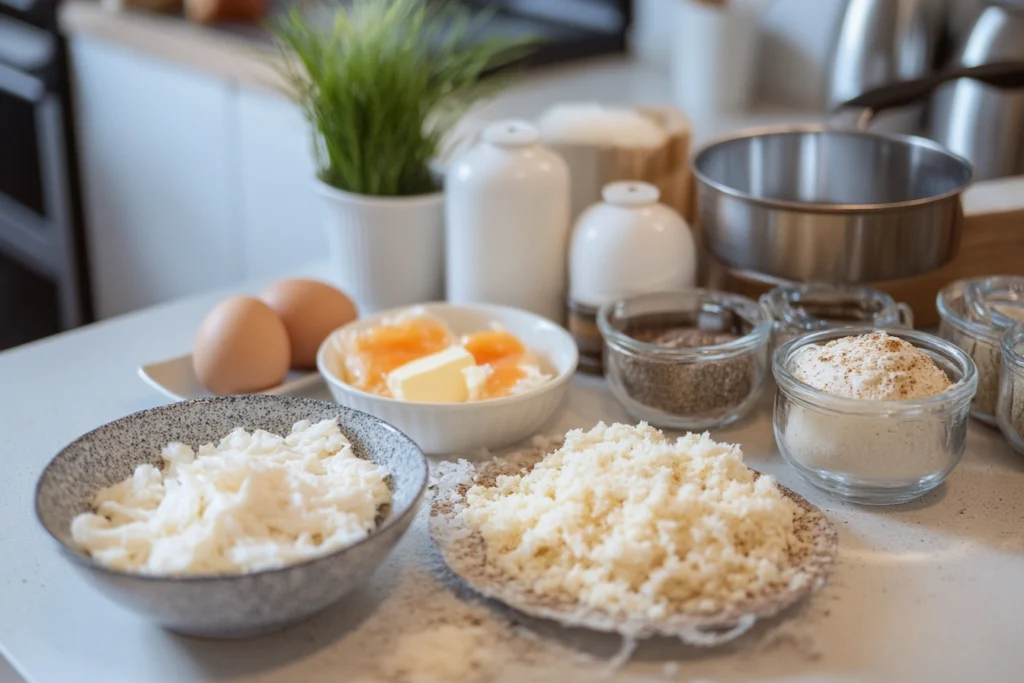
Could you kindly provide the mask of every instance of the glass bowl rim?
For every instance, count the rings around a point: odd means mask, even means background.
[[[959,289],[961,298],[965,297],[962,289],[968,284],[980,278],[964,278],[953,282],[944,287],[936,296],[936,307],[941,319],[955,328],[960,332],[995,345],[999,344],[1006,329],[987,325],[965,318],[963,314],[953,309],[948,300],[954,290]]]
[[[744,296],[712,289],[693,288],[682,291],[662,291],[620,298],[602,305],[597,315],[597,324],[606,345],[615,347],[617,351],[623,351],[661,361],[713,361],[733,358],[766,346],[770,338],[772,327],[772,321],[766,310],[753,300]],[[753,326],[750,332],[726,343],[703,346],[676,348],[640,341],[615,328],[610,321],[612,313],[616,307],[624,304],[680,295],[694,295],[706,298],[712,302],[734,310]]]
[[[1020,322],[1007,329],[1002,338],[1000,343],[1003,363],[1024,371],[1024,322]]]
[[[792,308],[794,303],[798,304],[804,295],[822,293],[832,293],[844,296],[850,300],[869,301],[881,304],[877,317],[887,314],[892,314],[899,318],[899,304],[892,295],[881,290],[863,285],[849,285],[821,283],[791,283],[777,286],[761,295],[758,300],[759,304],[766,309],[776,325],[789,329],[815,330],[827,329],[819,325],[799,324],[791,320],[775,317],[776,310],[781,303]],[[828,322],[824,319],[814,318],[823,323]]]

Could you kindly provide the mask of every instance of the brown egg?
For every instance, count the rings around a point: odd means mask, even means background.
[[[358,314],[356,307],[349,297],[334,287],[315,280],[295,279],[278,282],[266,289],[260,296],[280,317],[288,331],[291,344],[291,367],[298,369],[315,368],[317,352],[321,344],[331,332],[357,318]]]
[[[279,317],[266,303],[254,297],[234,296],[221,302],[208,313],[201,324],[195,338],[193,353],[193,363],[196,375],[202,384],[211,392],[217,394],[229,394],[258,392],[280,384],[288,371],[291,351],[287,330]]]

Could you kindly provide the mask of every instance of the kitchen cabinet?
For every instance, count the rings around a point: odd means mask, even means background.
[[[194,293],[288,271],[325,253],[326,241],[320,230],[314,182],[315,169],[310,134],[298,106],[272,90],[242,87],[227,76],[152,57],[101,39],[76,35],[70,42],[92,281],[97,317],[104,318]]]
[[[245,273],[237,195],[235,90],[228,81],[145,56],[104,41],[78,36],[70,41],[72,75],[74,88],[91,278],[97,317],[103,318],[211,288],[225,286],[242,280]]]

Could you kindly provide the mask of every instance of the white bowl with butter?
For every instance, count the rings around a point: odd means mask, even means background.
[[[463,453],[483,448],[496,449],[511,445],[535,435],[560,404],[578,362],[578,351],[573,339],[565,329],[545,318],[522,310],[498,305],[432,303],[387,311],[355,321],[337,330],[321,345],[316,364],[336,401],[345,406],[366,412],[393,425],[413,439],[425,452],[436,454]],[[459,389],[454,385],[468,361],[456,348],[414,362],[391,373],[389,384],[394,394],[405,392],[417,400],[402,400],[361,390],[346,382],[341,369],[344,365],[343,346],[337,340],[352,331],[369,330],[399,317],[412,309],[444,322],[458,337],[490,329],[503,329],[518,338],[538,361],[541,371],[551,377],[536,386],[513,395],[485,400],[457,401]],[[431,393],[442,399],[430,402]]]

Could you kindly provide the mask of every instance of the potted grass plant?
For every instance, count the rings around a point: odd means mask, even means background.
[[[292,86],[312,128],[318,174],[317,182],[332,264],[338,283],[353,296],[364,312],[443,298],[444,266],[443,183],[431,166],[447,136],[459,119],[478,100],[495,92],[498,80],[483,76],[509,63],[527,47],[526,41],[501,39],[471,40],[486,19],[473,19],[463,7],[424,0],[357,0],[340,5],[322,5],[317,12],[295,8],[272,28],[283,54],[278,66]]]

